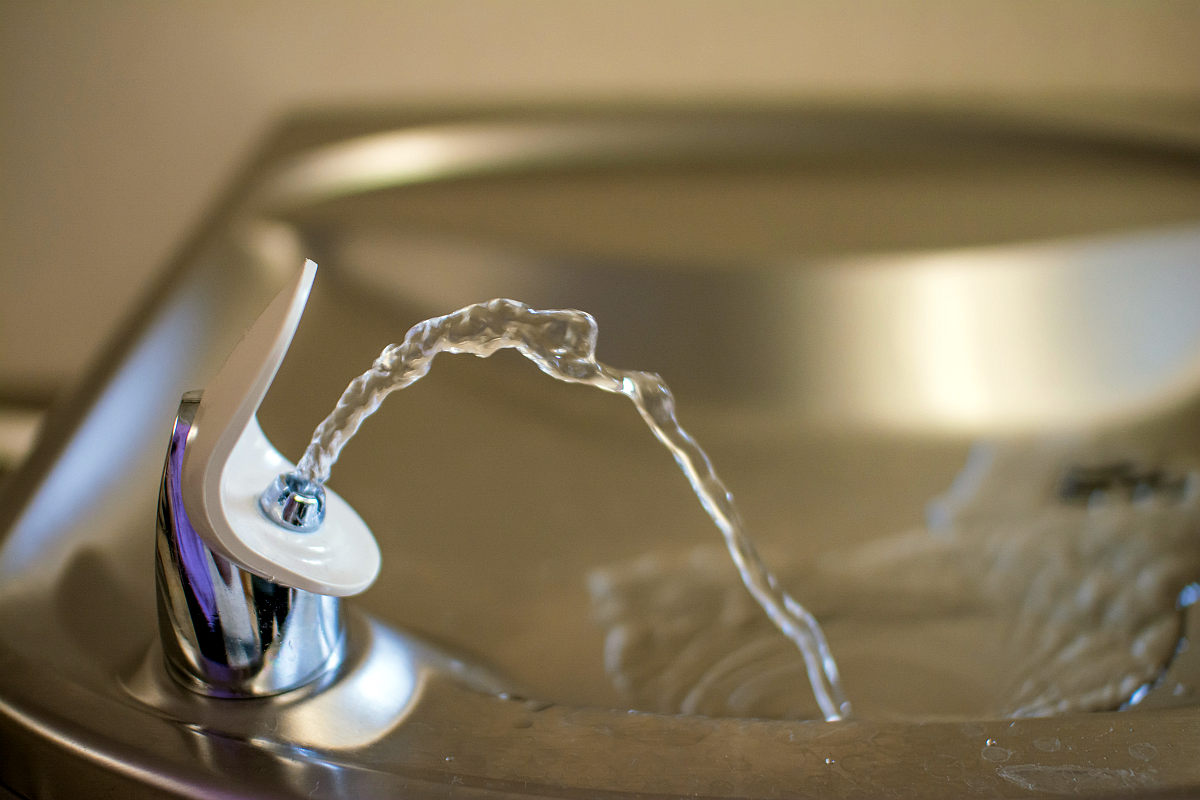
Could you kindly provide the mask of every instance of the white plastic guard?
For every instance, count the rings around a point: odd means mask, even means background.
[[[380,551],[368,526],[342,498],[327,488],[326,519],[318,530],[308,533],[289,531],[268,520],[258,507],[258,497],[277,475],[295,468],[265,437],[255,415],[287,351],[303,313],[318,266],[309,259],[293,281],[284,287],[241,339],[203,393],[184,455],[181,478],[184,507],[196,531],[212,549],[247,570],[278,583],[321,594],[347,596],[364,591],[374,580],[380,568]]]

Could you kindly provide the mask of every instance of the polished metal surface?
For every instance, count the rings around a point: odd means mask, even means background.
[[[1200,456],[1200,315],[1195,303],[1200,212],[1200,149],[1191,141],[1032,115],[831,108],[485,113],[474,115],[333,115],[284,125],[193,240],[80,394],[46,421],[46,438],[9,484],[0,511],[0,783],[26,796],[453,797],[885,797],[1192,796],[1200,789],[1200,665],[1186,649],[1133,709],[1014,720],[987,713],[1003,682],[1004,631],[979,637],[945,606],[917,604],[922,587],[867,587],[853,571],[821,582],[818,566],[925,526],[925,506],[949,487],[975,440],[1103,432],[1122,445],[1118,458],[1072,464],[1137,464],[1137,469],[1072,474],[1077,484],[1162,485]],[[494,296],[591,311],[600,323],[599,357],[617,366],[658,370],[675,390],[681,421],[706,447],[737,496],[765,559],[824,622],[859,719],[837,723],[806,722],[803,702],[776,720],[729,703],[682,715],[674,698],[628,697],[606,665],[606,627],[590,588],[617,567],[701,563],[716,539],[672,466],[621,401],[554,383],[514,360],[439,359],[429,379],[390,400],[345,450],[330,482],[374,528],[384,553],[377,586],[349,602],[345,659],[328,680],[272,697],[236,700],[193,693],[169,678],[159,650],[148,550],[162,466],[162,434],[186,389],[204,382],[303,255],[323,266],[306,315],[259,417],[271,440],[295,457],[348,381],[415,321]],[[681,625],[705,611],[682,594]],[[1057,499],[1062,473],[1032,487]],[[719,588],[728,577],[719,563],[701,576]],[[771,650],[772,668],[785,675],[793,663]],[[706,644],[702,629],[680,651]]]
[[[248,572],[212,551],[196,531],[183,505],[180,483],[183,458],[200,400],[200,392],[189,392],[183,396],[173,428],[163,470],[156,529],[156,577],[159,625],[163,653],[170,672],[181,683],[199,693],[220,697],[261,697],[282,693],[321,681],[339,668],[345,646],[340,598],[316,594],[279,584]]]
[[[260,495],[260,507],[266,516],[280,526],[297,533],[313,532],[319,528],[325,519],[326,497],[323,486],[302,478],[294,473],[286,473],[278,476]]]

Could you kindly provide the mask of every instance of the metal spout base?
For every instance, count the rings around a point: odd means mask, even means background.
[[[192,391],[182,398],[168,447],[160,491],[156,530],[156,578],[160,635],[168,671],[185,687],[202,694],[219,697],[265,697],[312,684],[333,672],[343,660],[345,651],[343,614],[340,598],[295,589],[246,571],[210,549],[194,528],[183,506],[180,479],[184,451],[192,431],[201,393]]]

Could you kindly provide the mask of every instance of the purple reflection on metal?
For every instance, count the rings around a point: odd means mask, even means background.
[[[211,575],[208,568],[210,553],[188,518],[182,499],[181,478],[183,455],[191,425],[182,419],[177,418],[170,441],[164,489],[168,496],[163,512],[171,515],[170,526],[181,568],[187,578],[185,585],[189,587],[205,619],[215,624],[217,616],[216,600]]]

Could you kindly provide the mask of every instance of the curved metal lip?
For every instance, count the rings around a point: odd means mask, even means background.
[[[818,164],[863,156],[932,159],[949,164],[979,164],[993,157],[1118,159],[1169,171],[1183,179],[1200,175],[1200,137],[1153,135],[1133,124],[1094,126],[1045,113],[1032,119],[1001,108],[911,110],[895,107],[832,105],[796,113],[781,109],[721,109],[597,110],[573,115],[551,110],[514,115],[502,112],[356,133],[282,156],[268,164],[240,207],[242,215],[274,222],[340,200],[440,183],[564,174],[584,170],[699,164],[740,165],[782,162],[799,158]],[[1022,259],[1069,267],[1072,255],[1114,246],[1138,246],[1138,236],[1187,239],[1200,234],[1199,212],[1191,220],[1100,233],[1089,231],[1046,241],[955,246],[939,254],[917,248],[879,259],[875,269],[892,269],[904,262],[936,271],[950,261],[977,261],[981,271],[997,275],[1008,262]],[[1200,372],[1193,368],[1177,380],[1126,395],[1118,392],[1086,419],[1093,424],[1130,418],[1149,404],[1182,405],[1192,398]],[[881,408],[870,412],[869,425],[915,430],[912,415]],[[862,266],[869,259],[820,256],[810,261],[820,267]],[[971,412],[947,421],[944,430],[959,432],[975,422]],[[770,261],[735,265],[739,268],[787,269],[795,264]],[[494,252],[501,258],[525,256],[504,242]],[[553,257],[542,266],[535,255],[527,260],[533,269],[555,270]],[[1065,420],[1080,410],[1064,402],[1057,413]],[[1013,431],[1031,416],[1014,414]],[[828,417],[843,411],[837,407],[820,411]]]
[[[118,685],[101,689],[64,679],[0,641],[0,781],[26,793],[49,783],[49,770],[76,770],[75,786],[110,792],[204,795],[241,786],[249,796],[302,795],[319,787],[333,795],[368,796],[392,793],[494,797],[555,793],[609,796],[715,794],[745,796],[896,796],[917,788],[927,798],[978,795],[1030,796],[1065,791],[1175,795],[1200,786],[1200,767],[1185,755],[1200,745],[1200,708],[1166,708],[1033,719],[956,722],[795,722],[687,717],[533,704],[434,675],[401,726],[375,745],[350,752],[299,745],[266,732],[231,731],[214,738],[188,719],[153,711]],[[540,123],[503,123],[501,128],[469,119],[393,130],[343,140],[335,134],[321,134],[328,142],[273,163],[236,191],[187,249],[162,286],[131,319],[144,319],[185,281],[189,260],[222,227],[275,214],[328,197],[478,174],[509,174],[609,154],[612,160],[679,158],[681,151],[662,148],[697,122],[652,122],[637,136],[621,136],[627,123],[565,120],[538,137]],[[1051,146],[1115,150],[1197,169],[1200,146],[1144,142],[1122,135],[1066,133],[1032,136]],[[97,388],[79,393],[43,439],[23,481],[11,484],[5,501],[20,508],[85,414]],[[477,146],[500,133],[512,146],[499,160],[471,147],[421,169],[403,163],[403,150],[440,136]],[[377,146],[399,159],[383,179],[368,181],[364,174],[325,179],[321,173]],[[720,151],[735,157],[728,134],[745,109],[737,109],[730,130],[695,133],[686,151],[693,158]],[[134,345],[140,326],[134,322],[93,377],[105,377]],[[1143,745],[1152,737],[1186,753],[1160,768]],[[971,114],[934,123],[939,128],[987,129]],[[984,140],[1015,143],[1038,130],[1017,125],[1018,132]],[[834,126],[861,125],[861,115],[849,114]],[[201,705],[224,701],[193,697]],[[909,124],[921,114],[900,114]]]
[[[519,175],[554,170],[719,160],[744,163],[804,155],[828,159],[874,153],[895,156],[934,155],[950,164],[965,157],[976,159],[989,154],[1016,153],[1132,158],[1200,172],[1200,140],[1156,137],[1110,125],[1102,129],[1047,119],[1032,123],[1021,115],[997,110],[909,110],[895,107],[831,106],[804,114],[801,120],[781,109],[729,111],[682,109],[618,113],[598,111],[573,117],[551,112],[539,119],[536,113],[500,114],[372,132],[311,148],[278,161],[248,197],[248,207],[269,216],[336,198],[392,188],[464,178]]]

